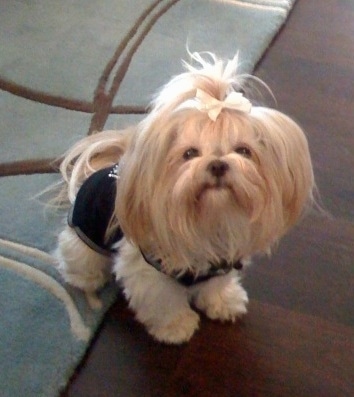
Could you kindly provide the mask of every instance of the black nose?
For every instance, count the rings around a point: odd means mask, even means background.
[[[229,169],[229,165],[225,162],[220,160],[213,160],[208,164],[207,169],[213,176],[218,177],[222,177],[228,170]]]

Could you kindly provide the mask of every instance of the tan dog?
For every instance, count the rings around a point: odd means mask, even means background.
[[[112,270],[123,285],[125,295],[137,318],[155,339],[168,343],[180,343],[188,341],[198,327],[199,316],[190,306],[190,302],[212,319],[233,321],[246,312],[247,295],[240,283],[239,271],[247,258],[257,253],[266,253],[298,219],[312,199],[314,180],[307,140],[299,126],[287,116],[273,109],[254,106],[241,93],[242,81],[237,75],[237,57],[225,63],[210,54],[211,62],[207,62],[200,54],[193,54],[197,68],[186,64],[187,71],[171,80],[158,94],[147,117],[135,127],[128,130],[103,132],[84,139],[70,150],[60,167],[68,188],[68,197],[74,205],[69,224],[60,235],[58,248],[59,268],[68,282],[90,293],[103,286]]]

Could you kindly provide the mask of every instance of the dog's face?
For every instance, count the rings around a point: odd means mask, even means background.
[[[297,220],[311,194],[313,183],[312,167],[306,139],[300,128],[291,119],[276,111],[264,108],[254,108],[249,115],[227,110],[214,122],[204,114],[194,110],[184,110],[174,113],[165,123],[154,123],[146,130],[137,134],[135,141],[125,157],[118,193],[118,217],[127,236],[144,249],[156,251],[156,256],[168,258],[169,263],[174,263],[173,267],[203,258],[212,261],[223,259],[231,261],[258,252],[265,251],[284,234],[287,229]]]

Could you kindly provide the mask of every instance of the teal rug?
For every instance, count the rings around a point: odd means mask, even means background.
[[[81,292],[64,285],[53,264],[51,253],[55,247],[56,236],[61,227],[63,215],[45,213],[43,206],[32,197],[59,179],[50,166],[50,161],[60,155],[78,139],[93,131],[112,128],[121,128],[142,118],[152,94],[173,75],[182,71],[180,59],[187,59],[186,44],[193,51],[211,51],[222,57],[231,57],[239,50],[243,72],[251,72],[285,21],[295,0],[133,0],[35,0],[28,2],[13,0],[0,2],[0,266],[0,393],[2,397],[56,397],[67,383],[86,351],[105,313],[117,296],[117,286],[110,284],[99,294],[103,304],[102,310],[92,310]]]

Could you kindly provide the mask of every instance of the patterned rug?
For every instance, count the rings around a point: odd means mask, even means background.
[[[105,313],[116,297],[117,287],[112,283],[101,291],[102,310],[92,310],[81,292],[64,285],[55,268],[51,253],[55,247],[56,236],[62,224],[63,214],[55,215],[44,211],[43,205],[33,198],[38,193],[59,179],[50,163],[78,139],[97,130],[125,127],[143,117],[152,94],[173,75],[182,71],[180,59],[187,59],[186,44],[193,51],[213,51],[219,56],[230,58],[239,50],[243,72],[251,72],[285,21],[295,0],[73,0],[36,0],[29,2],[15,0],[0,3],[0,278],[0,373],[1,397],[55,397],[67,383],[86,351]]]

